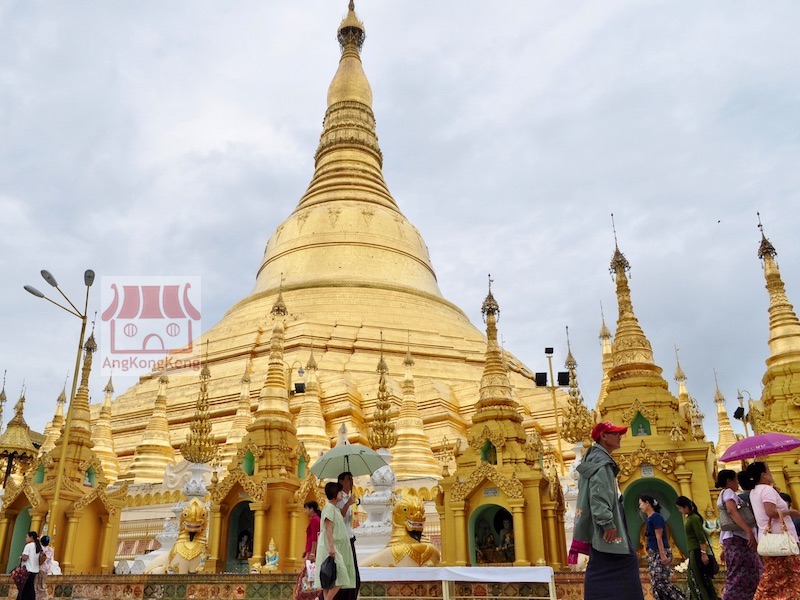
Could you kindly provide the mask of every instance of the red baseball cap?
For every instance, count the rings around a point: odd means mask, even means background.
[[[593,440],[597,441],[603,433],[619,433],[623,434],[627,432],[628,427],[617,426],[610,422],[607,421],[601,422],[595,425],[591,432],[591,436]]]

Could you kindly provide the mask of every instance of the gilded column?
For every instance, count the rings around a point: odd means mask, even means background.
[[[548,543],[546,558],[547,564],[553,567],[554,570],[559,570],[561,566],[559,554],[559,546],[556,534],[556,519],[554,505],[543,509],[543,518],[545,522],[546,532]]]
[[[530,560],[532,564],[538,564],[545,559],[545,555],[544,532],[542,531],[540,536],[535,533],[532,537],[532,548]],[[527,501],[529,508],[527,512],[531,515],[541,515],[542,511],[538,488],[529,488],[527,491]],[[544,520],[540,518],[541,527],[547,526]]]
[[[467,541],[467,526],[465,518],[466,502],[462,501],[453,503],[453,510],[455,525],[456,544],[455,561],[455,566],[467,566],[468,562],[467,550],[469,547]]]
[[[78,516],[73,512],[67,514],[67,530],[64,537],[66,540],[66,544],[64,552],[64,559],[61,563],[63,574],[71,574],[74,561],[73,559],[76,539],[79,535],[77,526],[78,524]]]
[[[260,502],[257,508],[252,508],[254,512],[254,525],[253,548],[253,557],[263,562],[263,558],[266,550],[266,542],[265,537],[269,537],[269,536],[265,529],[265,511]]]
[[[524,499],[508,501],[512,511],[513,526],[515,532],[514,542],[515,557],[514,566],[529,566],[530,562],[527,557],[526,538],[527,531],[525,527],[524,512]]]
[[[299,503],[289,503],[287,506],[290,518],[289,529],[289,551],[287,568],[291,569],[298,566],[300,562],[297,553],[298,544],[297,535],[297,527],[299,507]]]
[[[108,515],[101,515],[101,539],[102,537],[100,548],[100,565],[101,573],[105,574],[113,572],[113,561],[114,553],[108,553],[109,546],[114,542],[111,539],[112,527]],[[108,557],[111,556],[111,561],[109,565]]]
[[[216,507],[212,505],[211,509],[210,532],[208,546],[209,557],[207,561],[207,565],[211,572],[218,572],[217,564],[220,557],[219,549],[222,518],[221,516],[222,506]]]

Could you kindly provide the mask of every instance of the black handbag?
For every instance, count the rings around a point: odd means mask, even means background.
[[[328,556],[319,568],[320,569],[319,573],[320,583],[323,589],[330,589],[335,586],[337,572],[334,557]]]

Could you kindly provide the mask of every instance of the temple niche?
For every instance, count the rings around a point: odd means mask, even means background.
[[[497,338],[497,321],[500,309],[490,290],[482,307],[487,329],[486,360],[477,403],[468,436],[468,445],[455,459],[455,471],[446,471],[440,484],[442,493],[439,504],[442,526],[442,561],[456,566],[495,564],[522,566],[547,564],[557,569],[566,564],[566,545],[564,531],[564,500],[552,456],[545,457],[544,446],[536,435],[528,437],[523,426],[520,408],[514,397]]]

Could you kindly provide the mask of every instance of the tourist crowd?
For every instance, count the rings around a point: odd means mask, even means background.
[[[718,600],[714,578],[719,572],[719,562],[726,564],[723,600],[800,600],[800,554],[796,524],[800,524],[800,511],[790,508],[791,498],[776,491],[768,466],[762,462],[754,462],[740,473],[727,469],[719,471],[716,486],[721,489],[717,504],[719,519],[714,521],[721,547],[720,557],[715,557],[708,527],[690,497],[678,496],[674,506],[682,515],[687,560],[687,588],[685,592],[672,582],[672,538],[662,504],[656,497],[644,494],[638,497],[639,507],[646,519],[644,526],[645,546],[653,597],[658,600]],[[593,444],[578,467],[578,495],[570,563],[575,564],[579,553],[587,553],[589,557],[584,583],[584,599],[589,600],[643,600],[636,549],[629,536],[622,496],[617,482],[618,466],[612,456],[627,428],[601,421],[592,430]]]

